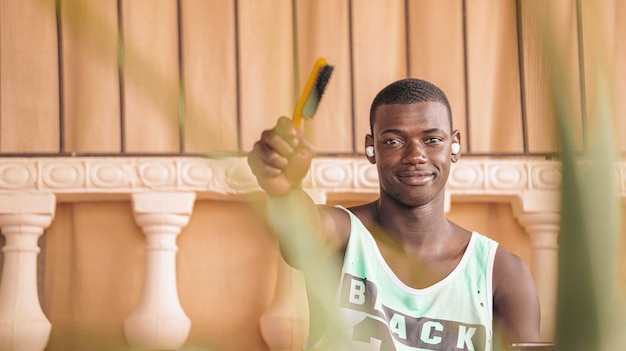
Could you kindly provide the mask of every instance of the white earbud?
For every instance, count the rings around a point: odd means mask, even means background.
[[[369,146],[365,148],[365,152],[366,156],[371,157],[375,156],[374,155],[374,148],[373,146]]]
[[[452,154],[456,155],[457,154],[460,152],[460,148],[461,148],[460,144],[455,142],[456,143],[452,143],[451,146]]]

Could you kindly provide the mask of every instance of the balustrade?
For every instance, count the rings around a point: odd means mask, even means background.
[[[181,307],[178,296],[176,277],[176,255],[177,251],[176,238],[187,223],[192,212],[195,199],[195,193],[182,193],[150,192],[132,194],[134,215],[137,223],[142,229],[146,236],[146,264],[143,285],[139,301],[132,313],[124,322],[124,332],[131,347],[139,349],[174,350],[181,347],[187,338],[191,327],[191,322]]]
[[[146,236],[146,262],[144,280],[139,300],[124,324],[125,335],[132,348],[175,349],[183,346],[189,334],[191,322],[183,310],[178,297],[176,278],[177,237],[189,220],[196,196],[206,199],[245,201],[247,195],[260,191],[243,158],[220,159],[178,158],[73,158],[48,159],[23,158],[0,160],[0,212],[0,226],[5,237],[3,274],[0,289],[0,348],[8,350],[44,350],[50,334],[50,323],[44,314],[38,300],[36,258],[39,251],[37,240],[53,220],[56,202],[60,198],[66,202],[100,199],[105,194],[110,199],[131,198],[135,220]],[[557,161],[468,159],[453,166],[446,192],[446,211],[451,201],[505,201],[512,204],[514,215],[529,233],[531,245],[531,271],[536,282],[542,309],[542,337],[546,342],[554,339],[558,258],[560,169]],[[378,189],[375,168],[360,158],[316,158],[309,173],[302,183],[316,203],[326,203],[328,198],[353,200],[376,196]],[[264,339],[271,348],[297,348],[301,346],[305,330],[302,279],[289,267],[280,266],[275,298],[259,321]],[[626,163],[618,163],[621,197],[626,197]],[[59,179],[50,170],[66,169],[71,177]],[[271,322],[284,317],[282,327]]]
[[[53,220],[55,211],[55,196],[51,194],[40,194],[16,193],[16,194],[0,194],[0,227],[6,239],[3,249],[4,257],[2,273],[2,283],[0,287],[0,350],[15,351],[35,351],[44,350],[48,342],[51,330],[51,324],[44,314],[40,305],[37,286],[37,256],[40,251],[38,240]]]

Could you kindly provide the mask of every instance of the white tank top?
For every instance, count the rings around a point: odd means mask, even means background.
[[[431,286],[421,289],[412,288],[403,283],[386,263],[372,235],[355,215],[346,209],[351,219],[351,232],[347,247],[337,296],[341,326],[345,331],[344,344],[332,346],[327,333],[318,344],[326,347],[311,349],[351,351],[364,350],[370,351],[461,350],[492,351],[492,279],[493,263],[498,243],[476,232],[472,233],[468,246],[459,263],[448,276]]]

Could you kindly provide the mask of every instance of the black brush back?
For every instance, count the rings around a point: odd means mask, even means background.
[[[320,70],[317,78],[313,87],[310,95],[303,109],[302,116],[305,118],[309,118],[313,117],[319,105],[319,104],[334,68],[333,66],[329,65],[324,65]]]

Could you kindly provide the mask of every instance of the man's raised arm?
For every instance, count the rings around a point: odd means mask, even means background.
[[[302,136],[302,130],[296,130],[293,126],[291,120],[285,117],[281,117],[274,128],[263,132],[260,140],[256,142],[248,158],[248,163],[259,184],[269,197],[268,202],[268,210],[271,224],[278,234],[282,253],[285,260],[292,266],[302,269],[303,262],[309,262],[315,252],[318,255],[323,246],[322,233],[322,221],[316,205],[301,187],[301,181],[309,170],[313,154],[313,149],[309,142]]]

